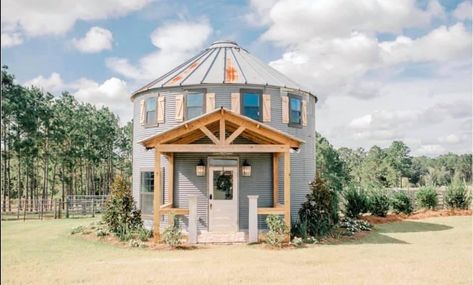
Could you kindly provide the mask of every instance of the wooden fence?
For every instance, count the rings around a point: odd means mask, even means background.
[[[417,192],[419,192],[420,188],[391,188],[387,190],[392,193],[397,192],[403,192],[411,199],[412,205],[413,205],[417,208],[419,208],[420,207],[416,201],[416,196]],[[447,188],[443,186],[436,189],[437,194],[437,205],[436,209],[444,209],[446,208],[444,200],[445,193]]]
[[[67,197],[65,202],[60,199],[39,199],[32,201],[25,201],[25,199],[11,199],[9,204],[4,206],[2,200],[1,208],[2,212],[1,219],[4,220],[49,219],[55,219],[77,217],[82,216],[90,216],[94,217],[97,213],[101,213],[107,197],[106,195],[72,195]]]

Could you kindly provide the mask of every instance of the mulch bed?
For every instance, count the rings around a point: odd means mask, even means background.
[[[389,214],[385,217],[379,217],[370,215],[359,217],[364,220],[372,224],[383,224],[395,222],[399,222],[407,219],[411,219],[416,220],[429,218],[433,217],[456,216],[471,216],[473,213],[472,209],[466,210],[461,210],[457,209],[455,210],[435,210],[437,211],[429,210],[423,210],[415,212],[411,215],[399,214]]]

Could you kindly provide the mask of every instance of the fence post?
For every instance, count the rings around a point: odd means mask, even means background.
[[[254,243],[258,241],[258,224],[257,205],[258,195],[248,195],[249,203],[249,225],[248,229],[249,237],[248,243]]]
[[[62,218],[61,214],[62,216],[62,211],[61,213],[63,205],[62,203],[63,203],[62,199],[59,199],[58,202],[58,219],[61,219]]]
[[[92,217],[95,217],[95,199],[96,198],[92,197]]]
[[[17,207],[17,220],[19,220],[20,216],[20,212],[21,200],[20,202],[21,197],[18,197],[17,202],[18,200]]]
[[[196,244],[197,242],[197,222],[198,218],[197,211],[197,195],[189,195],[188,198],[189,215],[188,228],[188,243],[191,244]]]
[[[69,218],[69,201],[70,201],[69,197],[67,197],[65,202],[66,210],[66,218]]]

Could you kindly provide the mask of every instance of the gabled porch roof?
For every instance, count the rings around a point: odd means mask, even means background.
[[[263,123],[233,112],[223,107],[180,124],[168,130],[145,139],[139,142],[149,149],[157,147],[161,152],[198,152],[223,152],[227,151],[238,152],[286,152],[289,148],[298,149],[304,141],[286,133],[278,130]],[[247,144],[232,144],[239,135],[255,143],[255,145]],[[214,143],[203,145],[195,144],[189,145],[205,137],[207,137]],[[172,145],[173,149],[167,149]]]

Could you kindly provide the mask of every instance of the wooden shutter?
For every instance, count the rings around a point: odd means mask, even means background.
[[[240,93],[231,93],[231,108],[232,112],[239,114],[240,114]]]
[[[289,101],[287,96],[282,96],[282,123],[289,123]]]
[[[175,119],[178,122],[182,122],[184,118],[183,119],[184,115],[183,113],[184,111],[184,98],[183,94],[177,94],[175,100],[176,100]]]
[[[302,104],[301,117],[302,124],[303,126],[307,126],[307,102],[306,100],[302,100]]]
[[[271,120],[271,95],[267,94],[263,94],[262,96],[263,102],[263,122],[270,122]]]
[[[165,121],[165,97],[163,96],[159,96],[157,102],[157,123],[164,123]]]
[[[146,115],[145,108],[145,101],[143,98],[140,102],[140,124],[143,125],[145,124],[145,113]]]
[[[206,111],[207,113],[212,112],[215,108],[215,93],[207,93],[206,96]]]

